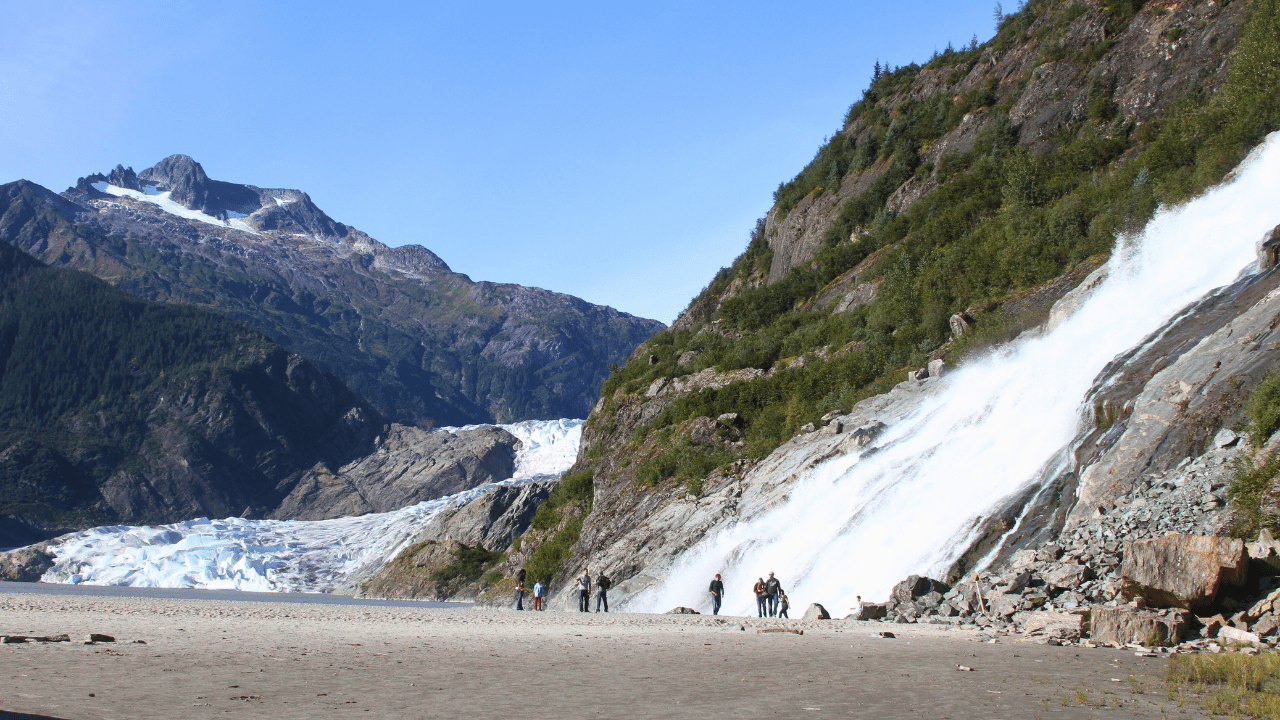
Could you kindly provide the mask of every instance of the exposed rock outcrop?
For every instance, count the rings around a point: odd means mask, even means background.
[[[509,548],[514,540],[527,530],[539,504],[546,499],[555,482],[537,482],[520,485],[496,487],[465,505],[444,510],[429,522],[406,549],[369,577],[356,579],[361,597],[412,598],[431,600],[473,600],[486,591],[491,591],[490,603],[495,604],[510,598],[507,591],[515,588],[510,579],[528,555],[512,550],[502,556],[497,554]],[[460,563],[460,551],[485,551],[491,559],[487,564],[477,565],[475,577],[461,573],[443,578],[439,573]],[[532,598],[532,582],[529,582],[527,597]]]
[[[1248,560],[1243,541],[1237,539],[1171,534],[1164,537],[1127,543],[1122,568],[1122,594],[1128,598],[1141,596],[1150,604],[1160,607],[1179,607],[1191,610],[1203,610],[1214,603],[1222,586],[1242,586],[1247,576]]]

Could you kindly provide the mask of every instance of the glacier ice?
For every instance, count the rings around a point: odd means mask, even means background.
[[[389,560],[410,543],[422,527],[444,508],[464,504],[499,485],[518,485],[557,477],[573,465],[580,439],[583,420],[564,419],[499,425],[522,441],[512,478],[391,512],[316,521],[255,520],[236,518],[213,520],[203,518],[160,526],[103,526],[69,535],[55,548],[56,564],[41,578],[41,582],[142,587],[227,589],[254,591],[332,592],[348,590],[354,577]],[[441,428],[455,433],[459,428]]]

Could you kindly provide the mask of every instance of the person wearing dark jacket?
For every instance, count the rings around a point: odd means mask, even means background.
[[[758,613],[761,618],[765,617],[767,606],[767,595],[765,591],[765,583],[763,578],[759,578],[752,590],[756,597]]]
[[[589,570],[585,569],[583,575],[577,579],[577,583],[579,594],[579,612],[589,612],[589,594],[591,581],[589,575]]]
[[[770,572],[764,588],[768,601],[768,617],[777,617],[779,595],[781,592],[780,582],[775,578],[774,573]]]
[[[601,610],[601,604],[603,603],[604,612],[608,613],[608,598],[607,593],[611,586],[611,580],[601,571],[598,575],[596,582],[597,586],[596,603],[596,611],[598,614]]]
[[[718,615],[718,612],[721,607],[724,589],[720,574],[716,574],[709,587],[709,591],[713,597],[713,615]]]

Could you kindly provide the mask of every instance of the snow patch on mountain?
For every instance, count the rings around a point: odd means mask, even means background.
[[[493,488],[556,478],[574,464],[581,436],[582,420],[529,421],[500,426],[521,440],[514,477],[391,512],[317,521],[254,520],[239,518],[212,520],[203,518],[161,526],[109,526],[94,528],[67,536],[53,549],[57,562],[40,580],[51,583],[173,588],[197,588],[279,592],[348,592],[354,589],[354,579],[392,559],[439,511],[467,503]],[[451,433],[465,428],[440,428]]]
[[[171,199],[171,191],[155,192],[154,186],[143,186],[148,192],[142,192],[101,182],[91,184],[96,190],[118,197],[126,197],[150,203],[170,214],[204,223],[221,227],[229,227],[254,234],[261,234],[246,222],[235,218],[225,221],[198,211],[187,208]]]

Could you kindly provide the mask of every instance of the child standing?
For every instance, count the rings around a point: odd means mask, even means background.
[[[543,602],[544,586],[540,581],[536,581],[534,587],[534,600],[533,611],[539,611],[543,610]]]
[[[778,617],[783,618],[789,618],[788,612],[789,604],[789,600],[785,592],[779,591],[779,604]]]

